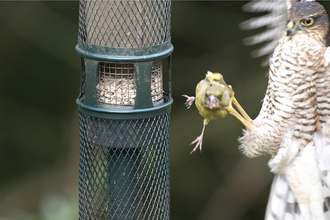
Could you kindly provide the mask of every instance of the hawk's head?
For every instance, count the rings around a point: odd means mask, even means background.
[[[322,5],[313,1],[308,2],[298,2],[292,5],[292,6],[288,12],[288,17],[289,21],[287,25],[287,37],[301,31],[308,33],[313,33],[318,35],[322,39],[327,41],[328,36],[329,22],[328,18],[327,13]]]

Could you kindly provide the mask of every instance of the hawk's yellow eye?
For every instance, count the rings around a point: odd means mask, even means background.
[[[313,24],[314,23],[314,19],[312,18],[309,18],[301,20],[301,24],[305,26],[309,26]]]

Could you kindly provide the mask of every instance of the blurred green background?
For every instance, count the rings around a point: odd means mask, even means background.
[[[79,141],[78,111],[75,101],[78,96],[80,81],[80,59],[75,50],[78,33],[78,1],[0,1],[0,61],[1,65],[0,84],[0,220],[33,219],[78,219],[78,187]],[[184,106],[185,100],[181,94],[194,95],[195,86],[205,75],[208,70],[222,73],[227,83],[232,85],[238,100],[253,119],[258,115],[267,84],[267,68],[261,68],[260,63],[264,58],[252,59],[249,53],[258,46],[243,46],[242,39],[262,31],[241,31],[237,24],[259,14],[242,13],[241,6],[247,2],[231,1],[180,1],[172,0],[172,43],[174,47],[172,80],[174,104],[172,105],[171,124],[171,220],[254,219],[263,219],[272,176],[267,166],[268,156],[252,159],[247,158],[239,152],[237,138],[242,135],[242,125],[236,118],[229,116],[222,120],[210,122],[205,131],[202,153],[189,154],[193,146],[188,145],[200,134],[202,127],[202,118],[194,107],[188,110]],[[330,9],[330,2],[321,2],[325,7]]]

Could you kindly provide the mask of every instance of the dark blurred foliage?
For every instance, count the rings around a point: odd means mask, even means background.
[[[242,12],[241,7],[246,2],[232,1],[172,1],[172,42],[174,46],[172,80],[174,104],[172,105],[171,128],[171,220],[202,219],[208,220],[217,219],[235,220],[244,219],[263,219],[272,176],[267,166],[268,156],[252,159],[248,159],[239,152],[237,138],[241,136],[243,127],[235,117],[228,116],[224,119],[210,122],[206,128],[202,153],[188,154],[193,147],[188,144],[200,134],[202,127],[202,119],[194,106],[190,110],[185,109],[183,94],[194,95],[195,86],[203,78],[208,70],[222,73],[227,83],[233,86],[236,98],[253,119],[258,115],[267,84],[267,68],[261,68],[260,64],[263,58],[251,59],[250,52],[258,46],[243,46],[242,39],[262,31],[243,31],[238,28],[238,24],[256,15]],[[59,195],[68,201],[77,202],[79,151],[79,142],[78,111],[74,100],[78,97],[80,81],[80,58],[74,49],[77,42],[78,28],[78,1],[13,1],[1,1],[0,6],[0,58],[1,62],[0,89],[0,216],[10,216],[18,210],[38,215],[42,210],[43,198],[53,194]],[[325,7],[330,9],[330,2],[322,2]]]

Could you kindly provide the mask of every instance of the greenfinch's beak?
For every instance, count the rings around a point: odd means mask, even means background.
[[[290,21],[287,25],[287,36],[289,36],[296,32],[297,28],[293,21]]]
[[[216,96],[212,95],[210,95],[209,97],[208,95],[207,104],[211,110],[214,109],[219,109],[219,101]]]

